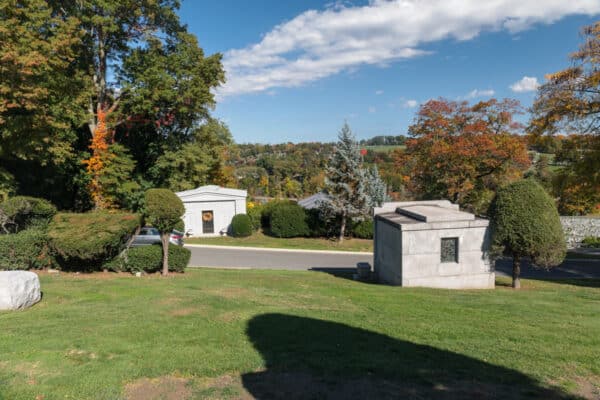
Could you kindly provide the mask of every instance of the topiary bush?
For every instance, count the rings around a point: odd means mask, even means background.
[[[59,264],[66,269],[93,270],[101,268],[103,263],[112,259],[124,249],[127,241],[141,224],[141,215],[119,212],[97,211],[86,213],[59,213],[53,219],[48,228],[48,235],[51,247],[56,253]]]
[[[270,219],[270,224],[271,222],[269,233],[274,236],[284,238],[308,236],[310,232],[306,219],[306,214],[304,209],[296,204],[280,204],[273,208]]]
[[[499,189],[490,207],[492,242],[497,252],[513,258],[513,288],[520,288],[520,262],[523,257],[530,257],[534,265],[546,268],[550,268],[559,264],[563,261],[566,254],[566,245],[558,212],[553,200],[542,187],[534,179],[525,179],[508,185]]]
[[[364,239],[373,239],[374,233],[374,226],[373,219],[366,219],[355,224],[352,228],[352,233],[354,237]]]
[[[163,275],[168,275],[169,268],[168,265],[168,252],[169,236],[174,228],[181,219],[185,212],[185,208],[183,203],[179,197],[173,192],[167,189],[148,189],[145,194],[145,213],[148,222],[160,232],[163,250]]]
[[[238,214],[233,217],[231,225],[231,230],[232,236],[237,237],[246,237],[252,235],[253,229],[252,222],[249,216],[245,214]]]
[[[179,219],[179,220],[174,226],[173,230],[179,231],[180,232],[185,233],[185,221],[184,223],[183,219]]]
[[[33,227],[46,227],[57,211],[55,206],[45,199],[23,196],[16,196],[6,200],[0,204],[0,224],[6,233],[15,233]]]
[[[39,269],[53,267],[55,262],[52,252],[48,244],[48,236],[44,229],[37,228],[32,228],[13,234],[0,235],[0,270],[18,270]]]
[[[149,273],[154,272],[161,271],[163,266],[163,259],[162,246],[158,245],[131,247],[122,254],[104,265],[105,268],[115,271],[122,271],[135,273],[141,271]],[[191,258],[191,251],[185,248],[174,245],[169,245],[168,254],[169,252],[169,271],[174,272],[184,272]]]

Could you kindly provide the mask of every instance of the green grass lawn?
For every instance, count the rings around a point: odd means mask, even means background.
[[[254,247],[273,248],[296,249],[321,250],[352,251],[356,251],[369,252],[373,250],[373,241],[361,239],[347,239],[340,243],[333,239],[319,238],[277,238],[265,235],[260,232],[258,232],[249,237],[243,238],[236,238],[227,236],[223,237],[201,238],[189,238],[185,239],[185,244],[197,244],[216,245],[231,246]]]
[[[115,274],[42,276],[43,301],[26,311],[0,313],[0,400],[39,399],[224,399],[369,398],[514,399],[529,398],[560,399],[598,396],[600,372],[600,281],[543,282],[525,280],[519,293],[507,288],[508,280],[499,280],[500,286],[490,291],[458,291],[402,288],[360,283],[319,272],[212,270],[195,270],[167,278],[148,276],[140,278]]]

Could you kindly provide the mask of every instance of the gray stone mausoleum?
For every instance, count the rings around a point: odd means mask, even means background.
[[[459,289],[474,289],[495,288],[495,273],[489,258],[490,237],[487,219],[476,218],[473,214],[460,211],[457,205],[445,201],[430,201],[387,203],[382,207],[375,210],[374,270],[380,281],[394,285]]]

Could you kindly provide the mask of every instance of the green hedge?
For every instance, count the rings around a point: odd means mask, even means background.
[[[583,239],[582,244],[584,247],[593,248],[600,248],[600,237],[587,237]]]
[[[364,239],[373,239],[374,233],[374,224],[372,219],[368,219],[360,222],[356,224],[352,227],[352,233],[354,237]]]
[[[296,204],[282,204],[273,208],[270,219],[271,223],[269,233],[277,237],[284,238],[308,236],[310,232],[308,227],[306,214],[304,209]]]
[[[252,221],[248,215],[244,214],[238,214],[233,217],[231,225],[231,230],[232,236],[237,237],[246,237],[251,235],[253,231]]]
[[[113,258],[123,250],[127,241],[140,225],[141,217],[136,214],[117,212],[102,211],[79,214],[73,213],[60,213],[55,216],[49,226],[48,231],[51,246],[57,254],[57,258],[62,267],[70,269],[91,270],[100,268],[103,263]]]
[[[264,232],[269,233],[271,226],[271,216],[274,210],[280,207],[287,205],[296,205],[297,203],[290,200],[274,200],[262,205],[261,210],[261,225]]]
[[[18,270],[39,269],[53,267],[55,263],[52,253],[48,245],[48,237],[44,229],[32,228],[15,234],[10,234],[0,235],[0,270]]]
[[[162,270],[162,259],[163,255],[161,245],[151,245],[147,246],[132,247],[124,253],[104,265],[104,268],[116,271],[137,272],[141,271],[150,273]],[[189,262],[191,255],[190,250],[176,245],[169,245],[169,271],[178,272],[183,272]]]
[[[251,208],[247,208],[247,214],[251,221],[253,230],[258,231],[261,227],[261,219],[263,208],[261,205],[255,205],[255,206]]]
[[[47,200],[33,197],[21,196],[16,196],[6,200],[0,204],[0,212],[11,221],[6,224],[6,227],[12,234],[32,227],[45,227],[57,212],[56,207]]]

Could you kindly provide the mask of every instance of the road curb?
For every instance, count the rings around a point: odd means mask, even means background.
[[[254,247],[234,246],[208,245],[194,244],[185,244],[184,247],[189,248],[224,249],[243,251],[281,252],[286,253],[300,253],[323,254],[350,255],[373,255],[373,252],[358,252],[346,251],[324,250],[291,249],[273,248]]]

